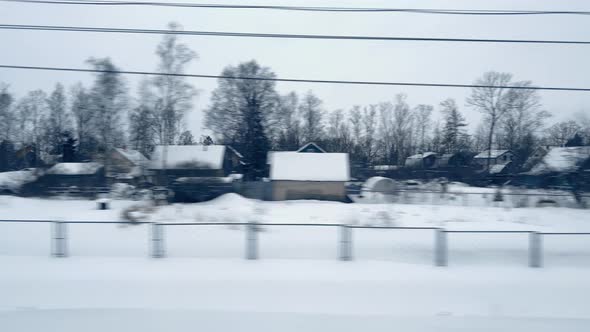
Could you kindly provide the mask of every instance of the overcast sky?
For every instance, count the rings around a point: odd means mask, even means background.
[[[254,59],[274,70],[278,77],[324,79],[452,83],[471,83],[485,71],[493,70],[513,73],[516,80],[531,80],[535,85],[578,87],[590,87],[590,45],[551,45],[406,42],[392,41],[301,40],[184,36],[180,39],[198,53],[200,58],[189,67],[188,73],[219,74],[224,66]],[[590,16],[519,16],[499,17],[435,15],[400,13],[319,13],[261,10],[231,10],[149,7],[114,7],[26,4],[0,2],[0,24],[59,25],[164,29],[170,20],[182,24],[186,30],[281,33],[478,38],[590,40]],[[127,70],[155,70],[157,59],[153,51],[162,36],[154,35],[113,34],[0,30],[0,64],[47,66],[84,67],[86,58],[110,56],[118,67]],[[347,109],[356,104],[362,105],[392,100],[397,93],[407,93],[410,105],[422,103],[436,105],[446,98],[455,98],[472,127],[479,119],[477,112],[464,106],[469,89],[401,87],[389,87],[278,83],[277,87],[282,94],[294,90],[301,93],[312,90],[322,99],[327,110]],[[206,1],[201,3],[271,4],[321,6],[351,6],[417,8],[563,10],[590,10],[590,2],[582,0],[558,1],[547,0],[427,1],[327,1],[249,1]],[[70,85],[78,81],[90,83],[92,74],[0,69],[0,82],[8,83],[18,96],[37,88],[49,90],[58,82]],[[544,107],[555,115],[553,121],[571,118],[580,113],[590,113],[590,93],[576,92],[541,92]],[[216,80],[190,79],[201,92],[188,119],[188,127],[198,136],[202,131],[202,113],[216,84]],[[137,77],[129,76],[125,78],[134,94]]]

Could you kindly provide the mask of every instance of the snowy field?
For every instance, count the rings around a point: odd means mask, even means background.
[[[50,258],[50,225],[38,223],[0,223],[0,326],[7,331],[177,331],[182,330],[217,331],[454,331],[458,329],[485,331],[587,331],[590,324],[590,309],[587,305],[590,273],[590,236],[553,236],[544,238],[544,269],[527,268],[528,234],[449,233],[449,267],[433,267],[433,230],[397,230],[353,229],[353,262],[338,262],[339,227],[266,226],[258,233],[260,260],[244,261],[245,230],[236,226],[165,226],[167,258],[149,259],[149,225],[125,226],[110,224],[68,224],[69,258]],[[314,201],[260,202],[229,194],[207,203],[170,205],[156,209],[144,220],[163,223],[228,222],[317,223],[339,224],[443,227],[449,230],[532,230],[546,232],[590,232],[590,210],[564,208],[521,208],[383,204],[348,204]],[[142,203],[122,200],[112,201],[112,210],[98,211],[94,201],[55,199],[30,199],[0,196],[1,219],[98,220],[121,220],[123,210]]]

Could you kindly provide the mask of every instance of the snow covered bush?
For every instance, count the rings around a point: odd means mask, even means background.
[[[110,193],[112,198],[115,199],[129,199],[133,197],[136,193],[135,187],[131,185],[124,183],[115,183],[111,186],[111,190]]]
[[[121,220],[130,222],[131,223],[143,222],[148,220],[151,214],[155,212],[155,208],[152,206],[140,204],[136,204],[126,208],[121,211]]]

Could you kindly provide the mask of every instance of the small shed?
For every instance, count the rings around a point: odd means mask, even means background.
[[[436,153],[432,152],[424,152],[426,153],[421,153],[410,156],[405,160],[405,167],[415,169],[423,169],[432,168],[436,166]]]
[[[437,168],[450,168],[463,167],[468,166],[474,154],[470,154],[469,152],[459,152],[455,153],[447,153],[442,155],[437,158]]]
[[[473,162],[477,165],[483,167],[487,167],[489,159],[489,165],[505,164],[513,160],[513,153],[509,150],[486,150],[474,156]]]
[[[271,159],[270,179],[272,186],[272,200],[312,199],[342,201],[346,201],[346,182],[350,180],[350,174],[349,157],[347,153],[310,153],[288,152],[275,152],[270,155]]]

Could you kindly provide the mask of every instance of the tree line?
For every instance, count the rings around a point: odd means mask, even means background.
[[[276,78],[276,73],[253,60],[225,67],[220,75],[230,78],[220,79],[205,111],[205,126],[213,132],[217,144],[230,144],[244,155],[249,178],[263,177],[266,169],[266,153],[271,150],[295,150],[306,142],[316,142],[330,152],[349,152],[353,162],[362,165],[402,165],[407,157],[417,153],[430,151],[438,153],[477,152],[492,149],[508,149],[514,151],[517,165],[522,165],[536,146],[544,145],[557,146],[590,144],[590,122],[588,118],[560,122],[547,127],[547,121],[551,114],[543,108],[537,90],[531,89],[532,81],[516,81],[510,73],[486,72],[475,83],[483,87],[472,88],[463,108],[481,113],[482,119],[471,133],[459,102],[451,98],[442,101],[437,105],[418,104],[410,105],[405,94],[399,93],[391,99],[366,105],[354,105],[348,109],[328,110],[320,98],[310,90],[304,93],[291,92],[284,94],[277,92],[275,81],[244,79],[239,77]],[[126,82],[110,58],[89,58],[86,64],[99,71],[89,87],[80,83],[68,88],[59,83],[48,93],[36,89],[17,99],[6,84],[0,84],[0,152],[26,150],[33,160],[31,167],[48,156],[64,154],[64,147],[76,145],[76,160],[102,159],[107,164],[110,148],[129,147],[149,156],[157,144],[197,144],[193,134],[186,129],[186,113],[192,109],[197,90],[182,76],[160,76],[146,77],[139,83],[137,91],[132,98]],[[198,59],[197,53],[180,41],[178,35],[164,35],[156,50],[159,61],[156,70],[163,73],[183,74],[190,63]],[[182,29],[178,24],[170,23],[169,30]],[[518,88],[492,88],[508,86]]]
[[[526,88],[533,86],[531,81],[515,81],[510,73],[486,72],[475,82],[479,87],[473,88],[465,103],[467,108],[482,113],[482,120],[472,134],[467,129],[467,123],[456,100],[450,98],[442,101],[437,105],[418,104],[410,105],[405,94],[401,93],[394,96],[393,100],[366,105],[355,105],[349,109],[328,111],[324,106],[321,99],[311,91],[300,95],[295,92],[284,94],[277,93],[274,81],[256,81],[245,79],[220,79],[205,113],[205,123],[216,135],[220,142],[231,144],[240,149],[251,163],[253,175],[264,174],[265,162],[265,152],[269,150],[295,150],[306,142],[317,142],[330,152],[349,152],[353,162],[362,165],[402,165],[408,156],[426,151],[439,153],[478,152],[494,149],[508,149],[514,152],[516,166],[522,166],[535,148],[542,145],[557,146],[590,144],[590,120],[559,122],[547,128],[546,123],[551,114],[543,108],[537,90]],[[225,67],[223,77],[251,77],[274,78],[275,74],[270,68],[261,66],[254,60],[237,65]],[[436,111],[440,112],[440,117],[434,117]],[[495,88],[507,86],[516,88]]]

